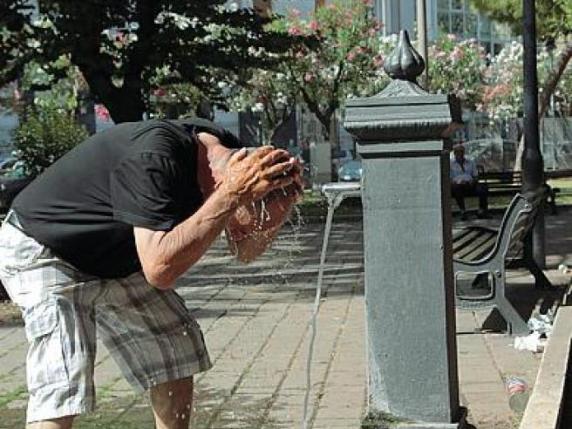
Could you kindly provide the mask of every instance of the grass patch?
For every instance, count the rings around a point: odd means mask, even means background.
[[[5,394],[1,395],[0,396],[0,408],[2,408],[11,402],[15,400],[21,399],[27,392],[27,391],[26,387],[22,386],[14,390]]]
[[[409,421],[395,416],[389,413],[385,412],[369,412],[362,421],[361,429],[391,429],[396,427],[401,423],[405,423]]]

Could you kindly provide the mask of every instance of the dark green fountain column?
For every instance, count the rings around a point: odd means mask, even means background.
[[[459,405],[452,261],[449,165],[450,144],[447,137],[460,121],[460,108],[453,96],[428,94],[414,82],[424,69],[423,59],[411,48],[406,31],[402,33],[398,47],[386,61],[385,69],[393,80],[385,90],[373,97],[349,100],[347,104],[345,127],[357,140],[357,149],[363,161],[362,197],[364,210],[365,274],[369,393],[369,411],[383,420],[390,418],[387,414],[406,420],[401,427],[416,428],[457,428],[463,425],[463,414]]]

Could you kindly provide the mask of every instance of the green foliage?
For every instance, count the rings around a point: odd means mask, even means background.
[[[268,20],[257,15],[252,10],[238,8],[237,4],[226,6],[226,0],[85,0],[37,0],[41,13],[32,16],[27,0],[7,0],[0,3],[0,86],[20,76],[25,65],[32,59],[42,66],[66,55],[79,69],[96,99],[106,106],[115,122],[140,119],[144,111],[148,110],[148,99],[154,89],[151,85],[154,76],[162,70],[168,70],[169,80],[161,84],[190,83],[210,97],[216,98],[219,94],[217,75],[223,73],[228,76],[240,74],[246,67],[265,68],[273,64],[272,54],[283,51],[297,38],[286,33],[276,33],[266,28]],[[259,55],[260,51],[269,55]]]
[[[461,99],[465,108],[473,109],[480,99],[486,65],[486,57],[484,49],[474,40],[458,40],[452,35],[447,35],[435,41],[429,48],[429,74],[430,78],[429,91],[440,93],[452,93]]]
[[[398,424],[407,422],[407,420],[382,411],[376,412],[369,412],[363,420],[361,425],[361,429],[390,429],[395,428]]]
[[[273,28],[279,32],[293,36],[307,37],[318,41],[313,48],[302,45],[296,45],[288,51],[283,63],[285,67],[279,72],[284,75],[289,87],[293,90],[316,116],[323,126],[324,134],[328,136],[332,117],[341,104],[348,96],[369,95],[374,90],[371,85],[371,81],[379,81],[383,59],[379,52],[379,32],[380,24],[373,16],[370,2],[366,0],[336,0],[325,6],[321,7],[308,19],[303,19],[298,11],[293,10],[288,17],[276,22]]]
[[[196,108],[200,102],[205,96],[197,87],[189,83],[172,83],[174,84],[159,85],[152,90],[149,101],[150,103],[150,110],[152,117],[161,118],[178,118],[190,115]]]
[[[480,101],[477,105],[477,110],[486,111],[493,120],[504,120],[521,116],[523,112],[523,45],[517,41],[505,46],[497,56],[493,57],[485,72],[485,78]],[[554,106],[561,115],[567,115],[572,105],[572,93],[566,88],[572,88],[572,75],[566,74],[561,77],[554,93]],[[537,54],[537,66],[539,85],[544,85],[551,75],[555,60],[546,49],[540,49]]]
[[[77,124],[72,115],[61,110],[51,107],[29,111],[26,117],[15,131],[14,136],[14,144],[18,158],[22,160],[27,173],[36,176],[80,142],[87,138],[88,134],[84,128]]]
[[[536,4],[537,20],[536,18],[537,31],[540,38],[547,39],[551,38],[556,39],[572,32],[572,1],[568,0],[537,0]],[[522,32],[522,24],[523,0],[472,0],[473,5],[479,10],[485,13],[493,19],[500,22],[508,24],[517,35]]]
[[[261,138],[261,144],[270,144],[275,133],[295,109],[297,97],[297,88],[292,85],[287,72],[257,69],[253,71],[249,79],[230,88],[229,106],[232,110],[241,111],[248,111],[254,114],[258,114],[260,118]]]
[[[33,91],[34,95],[33,103],[38,108],[62,109],[68,112],[74,112],[79,106],[79,101],[78,96],[80,92],[87,92],[87,87],[77,67],[72,64],[68,56],[62,56],[47,64],[41,64],[35,61],[30,62],[25,66],[21,82],[21,91]]]

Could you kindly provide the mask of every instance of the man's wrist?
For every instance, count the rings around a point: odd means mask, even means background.
[[[238,208],[241,204],[241,197],[238,193],[233,191],[225,186],[220,186],[214,191],[211,197],[215,196],[219,200],[220,200],[225,207],[228,211],[234,213]]]

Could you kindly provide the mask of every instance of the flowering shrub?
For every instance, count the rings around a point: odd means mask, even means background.
[[[481,102],[477,105],[477,109],[488,113],[492,120],[502,120],[522,116],[523,108],[523,45],[518,42],[513,42],[501,50],[499,54],[491,59],[491,65],[486,69],[485,82]],[[572,87],[572,76],[564,75],[554,95],[557,109],[565,114],[572,101],[572,94],[565,89]],[[537,55],[538,80],[540,88],[548,77],[553,65],[549,53],[545,50],[540,50]]]
[[[462,100],[464,107],[472,109],[480,100],[486,69],[486,55],[484,49],[473,39],[458,41],[455,35],[448,35],[435,41],[429,48],[429,91],[439,93],[452,93]]]
[[[287,120],[295,108],[296,102],[296,95],[295,88],[290,84],[292,80],[288,70],[283,71],[272,71],[256,69],[247,81],[232,87],[221,80],[221,86],[227,85],[232,93],[229,103],[230,109],[238,111],[249,111],[254,114],[259,114],[262,144],[269,144],[278,128]]]
[[[288,85],[317,117],[323,126],[324,135],[328,137],[333,116],[342,103],[348,96],[369,95],[372,90],[372,81],[376,81],[376,76],[383,64],[383,58],[379,51],[379,30],[382,24],[373,17],[371,0],[357,0],[350,3],[336,0],[320,8],[306,20],[297,10],[292,10],[287,17],[275,23],[275,29],[285,32],[292,36],[306,36],[317,41],[316,46],[297,45],[289,51],[284,62],[285,70],[281,70]]]

